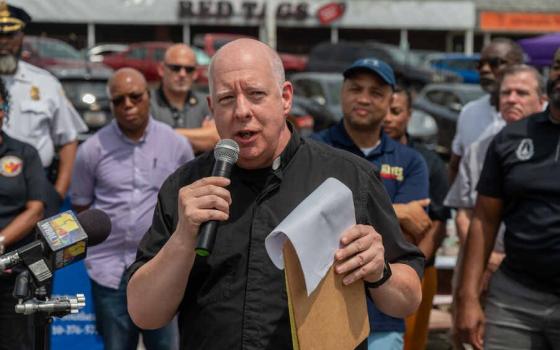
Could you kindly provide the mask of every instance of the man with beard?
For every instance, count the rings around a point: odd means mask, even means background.
[[[9,122],[4,124],[3,129],[11,137],[30,144],[38,150],[43,167],[51,174],[55,174],[50,179],[54,185],[48,187],[49,195],[48,211],[46,215],[54,214],[65,196],[70,184],[72,170],[78,143],[77,139],[78,133],[88,131],[86,126],[76,111],[64,95],[61,84],[50,73],[20,60],[24,35],[23,30],[31,18],[23,9],[8,5],[3,0],[0,4],[0,74],[6,84],[12,99],[10,105],[12,117]],[[53,162],[56,157],[58,153],[58,162]]]
[[[180,134],[188,138],[196,154],[212,149],[219,138],[214,121],[211,117],[204,95],[192,89],[193,82],[197,77],[195,52],[188,46],[184,44],[174,44],[166,50],[163,60],[158,67],[158,73],[161,78],[161,87],[151,92],[151,109],[155,119],[168,124]]]
[[[545,111],[507,125],[490,143],[477,189],[478,195],[466,243],[464,257],[459,269],[459,285],[457,289],[457,307],[455,320],[459,341],[473,345],[475,349],[557,349],[560,342],[560,232],[560,183],[558,179],[560,160],[560,77],[556,76],[546,84],[550,104]],[[501,221],[505,224],[504,242],[506,255],[500,267],[491,279],[484,313],[479,300],[481,278],[496,237]]]
[[[452,155],[449,163],[450,183],[454,182],[461,159],[469,145],[475,141],[489,128],[502,128],[504,123],[497,110],[497,86],[496,82],[504,68],[516,64],[522,64],[524,60],[524,54],[520,46],[512,40],[504,38],[495,38],[490,44],[483,48],[478,67],[480,75],[480,84],[483,90],[489,93],[480,98],[465,105],[457,119],[456,132],[452,145]],[[470,218],[469,213],[459,208],[455,219],[460,243],[464,244]]]
[[[356,61],[343,73],[344,79],[341,95],[343,118],[338,124],[311,136],[332,146],[348,151],[368,160],[376,166],[385,188],[390,198],[402,229],[408,239],[417,244],[424,236],[431,225],[431,221],[424,209],[429,203],[428,169],[424,160],[418,152],[390,138],[382,129],[383,121],[390,107],[396,82],[392,68],[384,62],[375,58],[364,58]],[[369,348],[392,349],[403,348],[404,320],[391,317],[379,311],[378,306],[368,299],[368,311],[372,332],[368,340]]]

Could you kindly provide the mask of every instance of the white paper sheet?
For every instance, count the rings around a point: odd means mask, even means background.
[[[328,178],[290,213],[265,239],[265,246],[268,254],[275,266],[280,269],[284,269],[282,250],[284,242],[289,239],[294,247],[299,259],[303,272],[308,296],[313,292],[333,263],[335,251],[339,248],[341,234],[356,222],[352,193],[348,187],[335,178]]]

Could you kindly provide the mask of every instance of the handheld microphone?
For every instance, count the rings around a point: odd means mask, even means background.
[[[237,161],[239,153],[239,147],[236,142],[230,139],[225,139],[219,141],[215,147],[214,152],[215,161],[211,176],[230,177],[232,167]],[[215,220],[211,220],[202,224],[199,229],[197,245],[195,249],[196,254],[200,256],[208,256],[211,252],[213,248],[216,236],[217,227],[219,222]]]
[[[106,213],[97,209],[90,209],[80,213],[77,217],[69,210],[43,220],[37,223],[39,239],[16,250],[0,256],[0,272],[14,267],[22,263],[28,268],[38,284],[42,284],[51,279],[53,271],[85,258],[88,245],[92,246],[100,243],[105,240],[111,231],[111,222]]]

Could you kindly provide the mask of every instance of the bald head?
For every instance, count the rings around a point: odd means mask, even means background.
[[[269,65],[270,70],[278,84],[280,90],[285,80],[285,74],[282,62],[278,54],[271,48],[267,45],[259,41],[252,39],[243,38],[230,42],[219,49],[213,57],[208,69],[209,85],[211,93],[215,78],[214,74],[225,65],[230,65],[233,63],[243,65],[248,68],[256,61],[265,62]]]
[[[112,96],[115,94],[115,90],[117,90],[124,85],[133,85],[137,86],[143,90],[147,90],[147,83],[145,78],[142,73],[137,70],[133,68],[125,67],[127,68],[122,68],[115,71],[108,81],[108,87],[109,95]]]
[[[144,77],[138,70],[131,68],[121,68],[115,72],[108,82],[108,92],[111,99],[111,109],[120,129],[125,135],[134,140],[140,139],[144,133],[149,121],[149,96],[146,81]]]
[[[185,59],[192,63],[193,65],[196,64],[196,56],[193,50],[187,45],[182,43],[178,43],[171,46],[167,49],[164,55],[164,62],[173,62]]]
[[[198,75],[196,68],[197,65],[195,52],[187,45],[182,43],[171,45],[166,51],[163,60],[158,67],[158,73],[161,78],[162,89],[168,100],[175,101],[184,101]],[[183,109],[178,106],[177,108]]]

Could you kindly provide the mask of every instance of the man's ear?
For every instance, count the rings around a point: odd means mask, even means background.
[[[290,81],[285,81],[282,85],[282,96],[284,111],[284,115],[287,116],[290,111],[292,106],[293,92],[293,86]]]
[[[163,78],[164,73],[164,69],[163,62],[159,62],[157,66],[157,70],[158,76],[161,78],[159,79]]]
[[[214,114],[213,109],[212,100],[210,95],[206,96],[206,98],[208,106],[208,107],[213,117]]]

